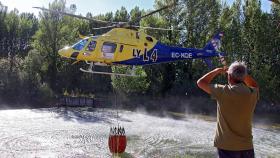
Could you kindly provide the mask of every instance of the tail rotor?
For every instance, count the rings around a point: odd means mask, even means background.
[[[224,53],[220,52],[217,51],[219,51],[221,47],[221,39],[224,35],[224,33],[222,32],[220,32],[216,34],[209,40],[204,48],[205,51],[209,52],[213,52],[213,53],[218,52],[218,53],[219,59],[221,63],[225,66],[227,65],[225,64],[227,64],[225,59],[224,58]],[[210,58],[205,58],[204,60],[208,67],[211,69],[213,68],[212,62]]]

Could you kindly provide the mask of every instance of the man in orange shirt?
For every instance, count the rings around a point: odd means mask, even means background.
[[[206,74],[197,81],[197,86],[209,94],[210,94],[213,99],[217,100],[217,126],[216,133],[214,141],[214,145],[218,150],[218,154],[220,158],[254,158],[253,140],[252,131],[252,120],[254,111],[257,101],[259,97],[259,90],[258,86],[256,82],[252,77],[247,74],[247,69],[246,65],[242,62],[233,62],[227,70],[223,68],[217,68]],[[218,75],[227,73],[228,84],[223,85],[219,84],[211,84],[211,81]]]

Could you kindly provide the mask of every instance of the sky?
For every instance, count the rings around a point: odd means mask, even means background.
[[[66,6],[70,6],[70,4],[76,4],[77,8],[76,14],[79,14],[86,15],[86,13],[90,12],[94,15],[103,14],[111,11],[113,12],[119,9],[123,6],[129,11],[136,6],[139,6],[141,10],[142,9],[153,9],[154,0],[66,0],[67,2]],[[10,10],[14,9],[12,8],[16,8],[21,12],[32,12],[36,14],[34,15],[38,15],[39,10],[37,9],[31,8],[35,6],[39,7],[43,7],[43,6],[47,8],[49,3],[53,1],[54,0],[0,0],[3,5],[8,6],[9,11]]]
[[[120,9],[122,5],[123,6],[129,11],[136,6],[139,6],[141,10],[142,9],[153,9],[154,1],[155,0],[66,0],[67,2],[67,6],[70,6],[70,4],[76,4],[77,8],[76,14],[81,14],[85,16],[87,14],[86,13],[90,12],[94,15],[103,14],[111,11],[114,12],[118,9]],[[12,10],[16,8],[21,12],[32,12],[36,15],[38,15],[39,11],[39,10],[33,8],[31,8],[35,6],[40,7],[45,7],[47,8],[49,3],[53,1],[54,0],[0,0],[0,2],[6,6],[8,6],[8,11]],[[267,0],[261,0],[262,4],[262,10],[266,12],[270,11],[271,2]],[[221,0],[223,1],[227,1],[227,4],[233,4],[231,3],[235,0]]]

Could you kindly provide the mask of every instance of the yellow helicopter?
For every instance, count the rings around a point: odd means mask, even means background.
[[[60,56],[73,59],[77,61],[84,61],[89,65],[88,69],[79,68],[81,71],[90,73],[115,75],[124,76],[135,76],[134,69],[134,65],[142,65],[157,64],[165,62],[172,62],[180,60],[187,60],[199,58],[204,59],[209,66],[210,62],[209,58],[214,57],[219,57],[224,62],[224,53],[217,50],[220,48],[220,41],[223,34],[222,32],[217,33],[202,49],[168,46],[158,41],[158,40],[142,31],[144,29],[171,30],[162,28],[142,27],[133,25],[128,22],[109,22],[85,17],[39,7],[33,7],[41,10],[75,17],[88,20],[92,20],[96,22],[108,24],[114,24],[110,26],[98,28],[96,29],[112,28],[110,31],[99,36],[80,36],[82,39],[71,46],[67,46],[58,51]],[[93,65],[105,66],[120,65],[132,65],[133,69],[132,73],[128,74],[93,71]],[[172,5],[166,6],[140,17],[139,20],[174,5],[173,3]]]

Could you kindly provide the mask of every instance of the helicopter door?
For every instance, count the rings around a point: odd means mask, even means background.
[[[90,41],[88,45],[86,50],[91,52],[94,51],[94,50],[96,46],[96,41]]]
[[[114,53],[116,49],[117,45],[114,43],[108,42],[104,42],[102,48],[103,57],[106,59],[113,59],[114,57]]]

